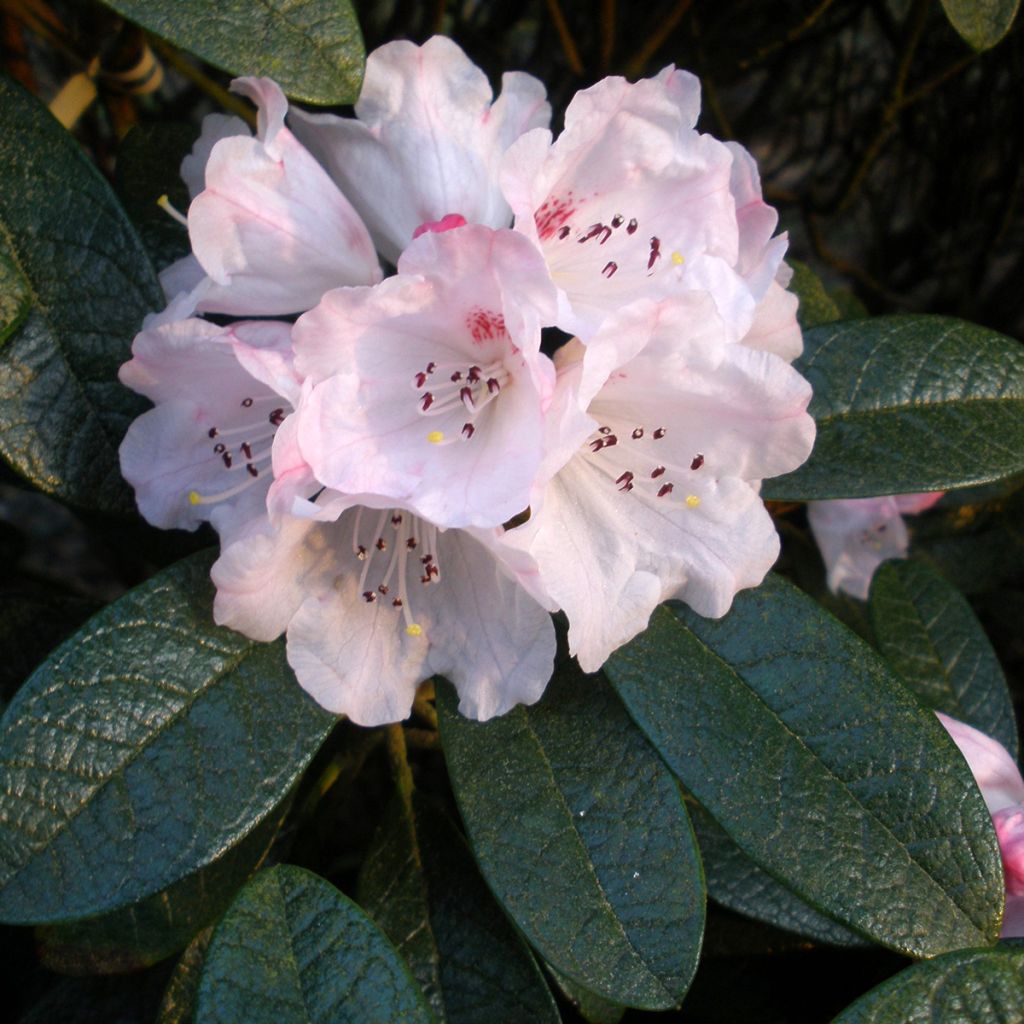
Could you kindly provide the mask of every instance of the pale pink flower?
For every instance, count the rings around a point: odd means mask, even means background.
[[[403,40],[386,44],[368,56],[362,91],[355,107],[356,119],[294,111],[290,120],[298,136],[320,160],[362,216],[383,257],[394,264],[421,224],[438,222],[448,215],[494,228],[508,227],[512,213],[501,192],[498,179],[499,162],[508,146],[525,131],[548,125],[551,113],[542,83],[521,71],[503,74],[501,95],[496,101],[486,77],[451,39],[435,36],[421,46]]]
[[[609,319],[586,348],[575,340],[559,352],[556,396],[549,414],[548,453],[527,524],[506,533],[504,542],[530,552],[538,563],[541,584],[569,618],[569,644],[585,671],[597,670],[611,651],[644,629],[655,606],[668,598],[680,598],[702,615],[718,617],[727,611],[737,590],[758,585],[779,554],[778,536],[758,494],[760,479],[791,471],[806,459],[813,444],[814,422],[806,412],[811,393],[808,383],[778,356],[733,342],[709,295],[692,293],[663,304],[639,303]]]
[[[320,164],[283,124],[289,105],[279,87],[268,78],[243,78],[234,81],[231,89],[251,99],[258,106],[258,131],[255,139],[246,133],[236,134],[239,122],[226,118],[209,124],[181,170],[192,191],[197,188],[201,171],[204,186],[192,200],[187,219],[193,254],[164,271],[161,279],[169,296],[187,290],[200,311],[252,316],[291,314],[311,308],[327,290],[342,285],[372,284],[382,277],[371,239],[362,220]]]
[[[376,287],[336,289],[296,323],[293,334],[297,367],[306,379],[297,414],[297,445],[316,479],[323,485],[348,494],[374,494],[391,500],[442,526],[496,526],[525,509],[544,448],[544,414],[554,383],[554,366],[540,351],[540,311],[554,309],[553,290],[539,254],[520,234],[470,225],[441,233],[429,232],[412,243],[399,262],[399,274]]]
[[[121,382],[154,402],[156,407],[137,418],[130,426],[119,450],[123,476],[134,488],[141,513],[157,527],[193,529],[207,519],[220,526],[263,514],[271,475],[271,450],[275,433],[298,399],[299,383],[293,371],[289,324],[268,321],[237,322],[226,329],[195,318],[150,325],[133,340],[133,358],[120,368]]]
[[[485,719],[540,698],[552,671],[556,639],[549,614],[520,584],[535,571],[528,558],[493,554],[493,531],[440,530],[402,508],[369,508],[334,492],[321,492],[308,518],[284,516],[276,526],[266,519],[252,521],[226,541],[211,574],[217,586],[214,619],[257,640],[270,640],[286,631],[288,659],[300,684],[324,707],[369,727],[407,718],[418,683],[436,673],[445,675],[460,693],[460,710],[470,718]]]
[[[944,491],[857,499],[844,499],[808,502],[808,521],[826,566],[828,587],[835,593],[842,591],[862,600],[867,600],[871,580],[878,567],[887,559],[906,557],[909,545],[909,534],[902,516],[919,513],[928,509],[942,497]]]
[[[1003,745],[975,728],[936,711],[939,720],[956,743],[967,762],[991,814],[999,842],[1003,864],[1006,890],[1006,904],[1001,934],[1003,938],[1024,937],[1024,780],[1018,767]]]
[[[703,290],[713,295],[720,315],[737,338],[748,332],[756,306],[774,283],[787,244],[784,236],[772,239],[778,217],[763,201],[755,163],[741,146],[721,142],[694,130],[700,106],[699,83],[693,75],[668,66],[657,77],[632,84],[614,76],[576,94],[565,114],[565,129],[553,143],[550,132],[536,128],[510,146],[502,168],[502,186],[516,216],[515,227],[541,247],[560,295],[558,326],[588,341],[606,315],[639,298],[656,298]]]

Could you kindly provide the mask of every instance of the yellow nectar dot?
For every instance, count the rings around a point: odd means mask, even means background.
[[[674,251],[671,256],[672,263],[678,266],[684,264],[685,260],[682,254],[678,251]]]
[[[685,504],[691,509],[699,507],[701,503],[701,499],[696,495],[691,494],[686,497]]]
[[[432,443],[435,444],[439,443],[444,440],[444,434],[440,431],[433,431],[427,434],[427,440]]]
[[[423,632],[422,628],[419,624],[411,623],[406,628],[406,634],[410,636],[421,636]]]
[[[193,490],[188,493],[188,499],[191,505],[197,505],[201,504],[202,500],[202,496],[197,491]]]

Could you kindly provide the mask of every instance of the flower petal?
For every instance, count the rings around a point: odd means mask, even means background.
[[[550,296],[550,285],[538,252],[514,232],[467,226],[449,232],[424,235],[409,248],[410,264],[423,275],[400,274],[374,291],[337,289],[295,325],[294,336],[300,369],[319,377],[327,368],[339,371],[315,385],[297,409],[299,449],[321,483],[340,492],[386,495],[442,526],[496,526],[525,508],[543,452],[543,415],[553,386],[554,366],[539,352],[540,332],[536,310],[518,303],[535,292]]]
[[[960,750],[967,762],[989,809],[993,813],[1024,802],[1024,780],[1018,767],[1003,745],[976,728],[937,711],[937,716]]]
[[[452,40],[437,36],[420,46],[402,40],[382,46],[369,55],[362,93],[355,109],[358,120],[294,112],[291,119],[297,135],[316,155],[363,216],[382,255],[394,264],[421,224],[438,221],[448,214],[459,214],[469,222],[497,228],[509,225],[512,214],[497,185],[497,166],[504,149],[524,131],[547,124],[551,116],[542,83],[523,73],[506,73],[501,96],[492,104],[492,92],[486,77]]]
[[[312,307],[328,289],[346,284],[367,284],[380,280],[380,271],[370,238],[361,220],[311,154],[282,126],[284,97],[270,80],[244,79],[236,85],[260,103],[261,138],[237,136],[221,140],[213,148],[206,167],[206,188],[193,202],[189,211],[189,228],[194,254],[214,283],[199,302],[202,310],[239,315],[270,315],[295,313]]]

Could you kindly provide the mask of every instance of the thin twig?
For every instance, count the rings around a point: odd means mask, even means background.
[[[881,123],[875,135],[867,147],[843,194],[835,208],[837,212],[843,212],[852,204],[895,127],[898,116],[906,107],[904,92],[914,57],[924,31],[930,0],[917,0],[910,16],[911,28],[903,49],[889,100],[883,110]]]
[[[766,45],[752,57],[740,60],[738,66],[743,70],[747,70],[753,65],[762,61],[780,48],[797,40],[814,26],[833,4],[836,0],[822,0],[822,2],[806,16],[804,20],[789,30],[784,37]]]
[[[626,73],[629,78],[636,78],[643,74],[649,62],[676,28],[691,6],[693,0],[678,0],[672,10],[648,37],[640,48],[626,65]]]
[[[584,67],[558,0],[547,0],[548,10],[557,33],[563,50],[570,68],[574,73],[580,76],[584,75]]]
[[[157,37],[149,35],[149,42],[154,49],[161,54],[168,64],[226,109],[242,118],[252,127],[256,127],[256,115],[249,106],[221,86],[188,60],[176,49]]]
[[[408,761],[407,748],[404,730],[400,722],[386,726],[386,736],[388,753],[393,777],[397,790],[407,810],[411,813],[414,786],[411,769]]]
[[[616,0],[602,0],[600,15],[600,37],[601,41],[600,54],[601,70],[606,73],[609,69],[614,51],[616,16]]]

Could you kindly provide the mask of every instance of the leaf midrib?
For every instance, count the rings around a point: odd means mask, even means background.
[[[132,765],[166,733],[188,715],[198,699],[211,692],[250,655],[255,651],[257,644],[250,643],[234,656],[229,656],[229,663],[210,680],[209,684],[197,690],[151,734],[138,746],[89,792],[88,797],[79,804],[70,815],[61,818],[57,826],[40,841],[31,845],[28,856],[7,878],[0,881],[0,904],[3,899],[3,894],[36,859],[43,852],[77,820],[111,784],[123,778]],[[101,633],[140,628],[139,622],[126,623],[114,623],[112,628],[106,624],[88,639],[93,639]],[[144,630],[161,629],[170,632],[180,632],[169,624],[146,621]],[[39,775],[47,776],[51,770],[36,764]],[[0,767],[6,767],[14,763],[5,759],[0,761]],[[68,685],[71,681],[66,676],[58,686]],[[105,677],[104,682],[96,685],[106,685],[111,677]],[[259,818],[254,818],[251,827],[259,823]],[[190,639],[196,643],[196,635],[190,634]],[[59,664],[50,670],[59,672]],[[12,794],[3,793],[7,798]]]
[[[861,803],[842,778],[836,775],[832,768],[806,743],[772,707],[767,700],[700,637],[668,612],[670,620],[682,628],[720,665],[769,712],[772,717],[801,749],[805,751],[815,762],[823,767],[828,778],[870,819],[875,822],[896,845],[911,866],[927,880],[930,886],[936,888],[943,899],[954,907],[962,919],[968,923],[982,941],[987,941],[983,932],[967,914],[966,910],[950,895],[928,871],[911,856],[906,845],[876,813]],[[719,820],[721,826],[739,847],[770,875],[788,888],[792,888],[792,882],[775,877],[775,872],[764,866],[759,858],[748,851],[745,843],[740,842],[726,826]],[[811,905],[830,913],[814,896],[800,893]],[[845,921],[840,922],[875,940],[875,936],[863,930],[859,924]],[[973,847],[970,847],[973,858]]]

